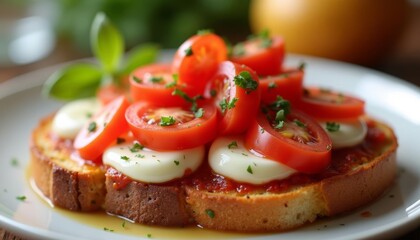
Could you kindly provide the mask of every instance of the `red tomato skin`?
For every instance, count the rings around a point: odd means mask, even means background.
[[[128,131],[128,125],[125,119],[125,112],[130,102],[123,96],[121,96],[112,101],[108,104],[97,114],[92,118],[94,119],[86,124],[76,137],[74,143],[75,148],[83,159],[90,160],[97,162],[101,160],[99,157],[109,145],[115,141],[120,135]],[[88,131],[88,126],[92,121],[96,121],[96,130],[92,132]]]
[[[108,84],[110,85],[102,86],[98,89],[96,96],[98,96],[97,97],[103,105],[105,105],[109,103],[119,97],[124,95],[128,95],[125,90],[113,84]]]
[[[332,142],[326,133],[319,124],[304,114],[296,111],[293,111],[290,115],[304,123],[305,123],[312,133],[314,133],[318,142],[310,145],[299,143],[289,138],[283,136],[271,127],[266,117],[263,113],[259,114],[246,134],[245,139],[245,146],[252,151],[257,152],[263,156],[280,162],[300,172],[310,174],[318,173],[324,170],[329,166],[331,159],[331,150]]]
[[[165,84],[161,84],[139,83],[134,80],[134,76],[141,79],[147,74],[167,74],[172,75],[171,68],[171,64],[153,64],[141,67],[134,70],[130,77],[130,92],[132,97],[134,101],[143,101],[150,102],[157,106],[167,107],[182,106],[186,106],[189,104],[182,97],[171,95],[175,88],[173,87],[166,87]],[[191,97],[195,95],[195,90],[193,87],[185,85],[177,86]]]
[[[201,118],[197,118],[185,124],[168,126],[160,126],[153,124],[148,124],[140,117],[147,109],[160,108],[146,102],[136,102],[129,107],[126,112],[125,117],[134,136],[139,142],[148,148],[159,151],[166,151],[188,149],[203,145],[213,140],[217,135],[217,109],[211,104],[206,104],[202,106],[204,110],[204,114]]]
[[[282,65],[284,60],[285,54],[285,44],[283,38],[279,36],[272,36],[272,43],[270,47],[262,50],[256,53],[253,53],[248,55],[246,54],[242,56],[233,56],[229,59],[232,61],[239,64],[243,64],[251,68],[256,71],[259,76],[263,76],[276,75],[281,73]],[[246,46],[247,42],[244,43]],[[247,41],[252,41],[251,39]]]
[[[359,98],[346,95],[342,95],[344,99],[342,103],[331,103],[317,100],[316,98],[308,97],[304,95],[298,103],[296,107],[307,114],[319,120],[328,120],[333,119],[338,120],[355,119],[365,114],[365,109],[364,111],[365,102]],[[305,87],[306,91],[308,91],[316,95],[322,94],[322,90],[320,88],[312,87]],[[339,94],[334,92],[333,94]]]
[[[285,99],[290,101],[293,105],[299,101],[301,97],[303,90],[303,85],[304,71],[297,69],[289,69],[281,71],[283,72],[279,75],[273,76],[268,76],[260,77],[261,99],[262,104],[269,104],[276,100],[278,95]]]
[[[220,111],[219,134],[225,135],[232,134],[240,134],[246,132],[255,116],[259,110],[261,95],[260,87],[258,87],[254,90],[248,91],[238,86],[236,86],[233,80],[235,76],[244,71],[248,71],[251,75],[253,79],[259,83],[259,79],[256,73],[250,68],[244,65],[240,65],[229,61],[225,61],[220,64],[217,72],[211,82],[207,87],[205,96],[209,97],[209,93],[211,89],[217,89],[218,96],[215,99],[215,104]],[[223,113],[220,109],[219,105],[221,100],[227,96],[228,95],[229,99],[236,98],[238,99],[234,108],[228,109]]]
[[[223,39],[217,35],[212,33],[207,33],[200,35],[195,35],[186,40],[177,50],[174,56],[172,66],[172,72],[179,74],[179,83],[184,83],[193,86],[196,90],[196,94],[202,94],[206,85],[212,76],[214,75],[218,68],[219,63],[227,59],[227,47]],[[188,57],[186,52],[190,47],[193,53],[193,54]]]

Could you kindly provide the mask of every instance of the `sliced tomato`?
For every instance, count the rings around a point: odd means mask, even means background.
[[[128,100],[123,96],[121,96],[112,101],[108,104],[85,125],[76,137],[73,145],[81,157],[87,160],[91,160],[97,162],[101,162],[98,158],[108,146],[112,143],[122,134],[128,131],[128,125],[125,119],[125,112],[129,104]]]
[[[219,130],[221,134],[239,134],[245,132],[250,125],[259,108],[261,94],[259,86],[259,81],[258,77],[254,71],[245,65],[240,65],[229,61],[225,61],[220,64],[217,72],[207,87],[205,95],[208,98],[214,96],[215,105],[217,105],[222,117],[219,126]]]
[[[113,84],[107,84],[109,85],[102,86],[99,88],[96,95],[97,97],[103,105],[105,105],[119,97],[125,95],[127,95],[127,91],[121,87],[119,87]]]
[[[203,34],[198,34],[191,37],[180,46],[175,54],[172,66],[172,71],[179,74],[179,82],[196,87],[197,94],[202,94],[204,88],[209,80],[217,70],[219,63],[227,59],[227,48],[223,39],[217,35],[212,33],[205,33]]]
[[[304,89],[303,97],[297,107],[309,115],[316,118],[321,120],[326,119],[353,119],[358,117],[364,114],[364,109],[365,103],[363,100],[341,93],[321,88],[311,87]]]
[[[112,82],[108,84],[99,87],[97,91],[96,96],[100,101],[103,105],[105,105],[117,98],[123,95],[130,99],[129,92],[129,76],[127,75],[123,75],[116,79],[117,82]]]
[[[199,146],[211,141],[216,137],[217,131],[217,110],[212,104],[208,103],[198,107],[198,112],[192,112],[189,108],[174,107],[168,108],[158,107],[146,102],[136,102],[127,109],[125,117],[134,136],[141,144],[151,149],[162,151],[186,149]]]
[[[279,75],[260,77],[261,99],[262,103],[268,104],[276,100],[277,96],[280,96],[285,99],[290,101],[293,104],[300,100],[303,89],[303,80],[304,74],[303,70],[295,68],[297,69],[291,69],[283,70]]]
[[[184,84],[180,84],[177,80],[177,76],[172,74],[170,64],[152,64],[137,69],[130,75],[130,89],[131,95],[134,101],[145,101],[150,102],[157,106],[167,107],[180,106],[186,105],[188,102],[180,96],[172,94],[176,88],[181,90],[191,97],[194,93],[193,88]]]
[[[248,66],[256,71],[258,75],[262,76],[271,75],[276,75],[281,73],[281,69],[284,58],[285,52],[285,46],[283,38],[279,36],[270,37],[266,36],[262,37],[255,37],[241,43],[236,44],[233,49],[233,53],[230,59],[232,61],[240,64],[244,64]]]
[[[259,113],[257,117],[254,121],[246,135],[245,140],[245,144],[247,148],[273,160],[278,161],[300,172],[312,174],[322,171],[329,166],[331,159],[331,153],[332,143],[327,134],[317,122],[303,113],[294,110],[287,114],[281,124],[275,120],[277,114],[267,113]]]

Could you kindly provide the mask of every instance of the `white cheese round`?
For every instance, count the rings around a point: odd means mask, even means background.
[[[240,182],[244,182],[254,184],[263,184],[275,180],[280,180],[286,178],[297,171],[279,162],[262,157],[247,150],[244,146],[242,138],[237,136],[224,136],[216,139],[212,144],[209,151],[209,162],[210,166],[215,172],[224,176]]]
[[[332,141],[333,150],[335,149],[354,146],[361,143],[366,136],[368,128],[364,120],[359,119],[354,121],[330,121],[339,125],[338,131],[331,131],[327,130],[327,122],[320,122],[321,126],[325,129],[329,136]]]
[[[90,118],[98,112],[101,107],[100,102],[95,98],[76,100],[68,103],[59,109],[54,118],[52,124],[52,131],[62,138],[74,139],[85,124]]]
[[[123,144],[115,145],[106,149],[103,155],[103,163],[113,167],[127,176],[138,181],[149,183],[161,183],[183,177],[186,172],[194,172],[201,164],[205,156],[205,146],[200,146],[195,148],[176,151],[170,151],[160,152],[145,148],[142,149],[136,148],[135,143],[125,143]]]

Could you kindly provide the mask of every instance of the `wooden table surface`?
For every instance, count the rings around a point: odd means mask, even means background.
[[[420,87],[420,6],[412,9],[411,19],[408,24],[407,28],[402,36],[401,40],[393,52],[381,63],[373,67],[375,69],[398,77],[414,84]],[[5,81],[21,74],[25,73],[48,66],[73,59],[84,57],[83,55],[68,49],[70,49],[69,45],[63,42],[59,42],[58,46],[50,56],[45,59],[33,64],[23,66],[5,67],[0,67],[0,82]],[[402,239],[420,239],[420,222],[418,227],[405,235],[400,237]],[[0,227],[0,239],[5,240],[22,239]]]

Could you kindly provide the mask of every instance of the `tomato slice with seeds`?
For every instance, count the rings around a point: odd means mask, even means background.
[[[337,119],[335,120],[344,119],[352,119],[357,118],[364,114],[364,110],[365,102],[362,100],[352,96],[326,89],[314,87],[307,88],[304,89],[303,97],[297,107],[309,115],[318,119]]]
[[[200,113],[194,112],[187,108],[175,107],[166,108],[158,107],[146,102],[136,102],[127,109],[125,116],[131,130],[136,139],[143,145],[151,149],[161,151],[178,150],[196,147],[207,143],[214,139],[217,133],[217,109],[210,103],[206,103],[198,106]]]
[[[220,134],[239,134],[245,132],[250,125],[259,108],[261,94],[259,86],[259,81],[258,77],[254,71],[245,65],[241,65],[228,61],[220,63],[218,71],[209,84],[206,89],[205,97],[209,98],[214,97],[214,101],[220,112],[222,117],[219,126],[219,130]]]
[[[227,48],[223,39],[217,35],[212,33],[205,33],[203,34],[198,34],[193,36],[188,39],[180,46],[175,54],[172,66],[172,71],[179,74],[179,83],[183,83],[194,86],[197,91],[196,94],[202,94],[203,91],[206,85],[209,80],[217,70],[219,63],[227,59]]]
[[[236,44],[233,49],[233,54],[230,59],[232,61],[237,63],[246,65],[256,71],[259,76],[277,75],[281,73],[281,69],[285,54],[285,46],[283,38],[279,36],[275,36],[271,37],[266,36],[264,37],[255,37],[243,42]]]
[[[300,172],[312,174],[320,172],[329,166],[331,159],[331,153],[332,143],[327,134],[317,122],[302,112],[292,110],[290,113],[285,116],[284,120],[281,124],[275,121],[277,114],[270,113],[259,113],[250,128],[245,137],[245,144],[247,148],[260,154],[265,157],[278,161]]]
[[[280,96],[285,99],[290,101],[293,104],[300,100],[303,89],[303,83],[304,71],[296,68],[297,69],[291,69],[283,70],[281,74],[277,75],[271,76],[260,77],[261,99],[262,103],[268,104],[276,100],[277,96]]]
[[[101,162],[100,156],[108,146],[112,143],[122,134],[128,131],[128,125],[125,119],[125,112],[129,104],[128,100],[123,96],[121,96],[112,101],[108,104],[85,125],[75,138],[74,145],[75,148],[83,159],[90,160],[97,162]]]
[[[188,95],[193,95],[195,90],[191,87],[184,84],[179,84],[177,81],[177,76],[172,73],[170,64],[154,64],[137,68],[130,76],[130,91],[134,101],[145,101],[150,102],[157,106],[169,107],[176,106],[183,106],[188,104],[182,97],[172,94],[176,88],[181,90]]]

